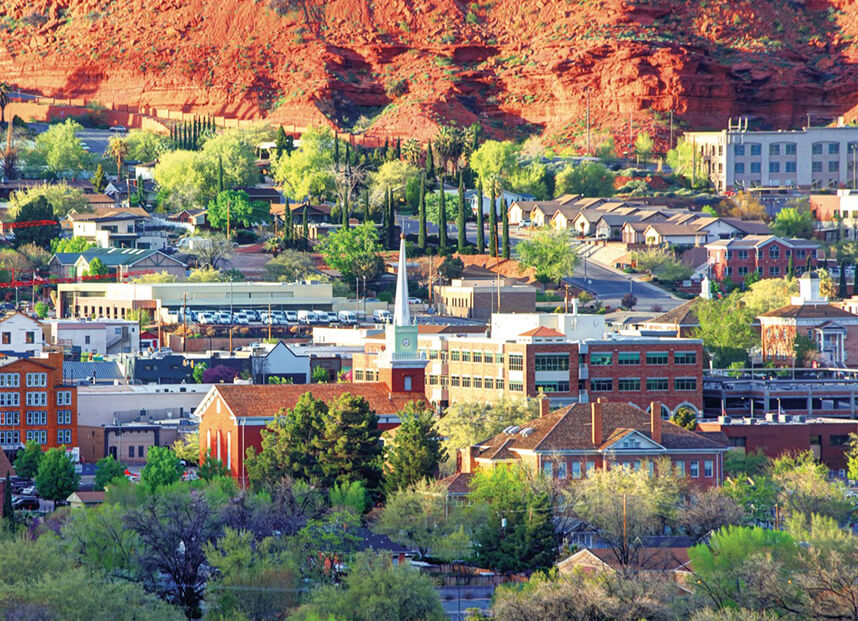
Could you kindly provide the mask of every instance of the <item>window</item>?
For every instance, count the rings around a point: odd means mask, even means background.
[[[547,461],[543,463],[543,471],[546,477],[551,478],[553,473],[553,466],[552,462],[548,461]]]
[[[770,277],[771,276],[779,276],[779,267],[775,266],[770,266],[768,272]]]
[[[26,387],[47,387],[47,373],[26,373]]]
[[[792,155],[796,154],[797,147],[795,143],[786,143],[785,146],[785,153],[788,155]]]
[[[71,395],[71,391],[59,391],[56,393],[57,397],[57,406],[64,406],[71,405],[72,399]]]
[[[761,145],[759,144],[751,144],[750,146],[750,150],[751,156],[760,156],[761,154]]]
[[[638,378],[619,378],[618,381],[618,391],[640,391],[641,385],[641,380]]]
[[[695,478],[699,477],[699,461],[689,461],[689,473],[690,477]]]
[[[748,251],[746,250],[737,250],[736,253],[736,258],[739,260],[747,260],[748,258]]]
[[[0,392],[0,407],[15,407],[20,406],[20,393],[16,392]]]
[[[738,162],[734,164],[734,173],[737,174],[744,174],[745,170],[745,164],[742,162]]]
[[[780,171],[780,163],[778,162],[770,162],[769,165],[769,173],[779,173]]]
[[[831,155],[835,155],[839,154],[839,143],[829,143],[828,146],[828,154]]]
[[[11,426],[16,426],[20,424],[20,412],[7,412],[5,413],[0,413],[0,425]]]
[[[733,272],[733,268],[731,266],[727,266],[726,269],[726,274],[727,276],[731,276]]]
[[[91,336],[89,335],[85,335],[85,344],[87,345],[91,344]]]
[[[9,445],[16,445],[20,444],[20,431],[0,431],[0,445],[8,446]]]
[[[47,424],[47,412],[35,411],[26,411],[26,424],[29,426],[42,426]]]
[[[804,259],[806,255],[806,250],[802,249],[797,249],[796,252],[796,258],[799,259]]]
[[[459,387],[461,382],[460,380],[460,376],[458,376],[454,375],[450,377],[450,386],[453,387]]]
[[[554,382],[535,382],[535,388],[547,393],[552,392],[568,392],[570,388],[570,385],[568,381],[556,381]]]
[[[482,378],[480,377],[474,377],[473,380],[473,387],[476,388],[482,388]]]
[[[569,354],[535,354],[535,371],[568,371],[569,367]]]
[[[690,352],[676,351],[674,354],[674,358],[675,364],[680,365],[691,365],[696,364],[697,357],[695,352]]]
[[[483,378],[483,380],[484,388],[489,389],[493,389],[494,387],[494,383],[493,378]]]
[[[796,162],[794,161],[789,161],[785,162],[785,172],[790,173],[795,173],[796,171]]]
[[[471,352],[469,351],[462,351],[461,354],[461,358],[462,362],[470,362],[471,360]]]
[[[816,161],[812,162],[812,172],[822,172],[822,162],[820,161]]]
[[[713,478],[713,460],[704,460],[704,478]]]
[[[571,465],[571,474],[573,479],[581,479],[581,463],[577,461],[573,461]]]
[[[57,410],[57,425],[66,425],[71,424],[71,410]]]
[[[57,429],[57,444],[61,445],[66,444],[70,444],[72,440],[72,434],[70,429]]]
[[[5,331],[3,332],[2,333],[2,344],[6,345],[11,344],[11,332],[7,332]]]
[[[43,445],[47,443],[47,430],[31,430],[26,432],[26,442],[34,441],[38,443]]]
[[[26,405],[31,406],[47,406],[47,393],[40,391],[32,391],[26,393]]]
[[[597,379],[591,379],[591,390],[595,392],[609,392],[613,390],[613,384],[612,379],[608,378],[601,378]]]
[[[354,377],[355,381],[363,381],[364,379],[364,371],[360,369],[356,369],[354,372]]]
[[[510,382],[509,385],[509,391],[516,392],[523,392],[524,388],[523,383],[519,382]]]
[[[35,332],[33,331],[29,331],[25,332],[25,343],[28,344],[34,344],[35,342]]]
[[[829,435],[829,444],[832,446],[843,446],[849,443],[849,435]]]
[[[469,376],[462,376],[461,381],[461,386],[464,388],[470,388],[471,386],[471,377]]]
[[[135,450],[133,445],[132,445],[128,447],[129,454],[128,452],[129,459],[130,458],[134,458],[135,454]]]
[[[823,151],[823,147],[822,143],[814,143],[812,146],[812,154],[816,155],[820,155]]]
[[[567,478],[567,465],[564,461],[557,464],[557,478],[562,480]]]
[[[483,360],[483,356],[482,352],[476,351],[472,353],[472,358],[473,362],[477,363],[481,363]]]
[[[669,388],[669,383],[667,378],[647,378],[646,383],[646,387],[647,391],[667,391]]]
[[[17,373],[2,373],[0,376],[0,387],[12,387],[16,388],[20,386],[20,375]]]
[[[770,144],[769,147],[769,155],[779,155],[780,153],[780,145],[778,144]]]
[[[744,276],[748,274],[748,267],[746,266],[738,266],[737,269],[737,275],[742,276]]]
[[[745,154],[745,145],[743,144],[735,144],[734,147],[734,155],[739,156],[744,156]]]
[[[450,352],[450,361],[460,361],[461,357],[461,352],[458,350],[453,350],[451,351]]]
[[[655,352],[646,352],[646,365],[668,365],[668,352],[657,351]]]
[[[495,382],[495,388],[498,390],[503,390],[504,388],[504,379],[502,378],[497,378]]]
[[[761,173],[761,163],[759,162],[751,162],[751,166],[750,169],[752,174],[757,174]]]
[[[590,354],[590,364],[594,366],[611,366],[613,362],[613,356],[611,352],[595,352]]]
[[[679,472],[680,476],[685,476],[685,462],[682,460],[680,460],[673,463],[677,471]]]
[[[835,160],[833,160],[828,162],[828,171],[831,172],[838,172],[839,170],[839,162]]]
[[[520,371],[523,370],[523,356],[520,354],[509,354],[509,370],[516,370]]]
[[[428,350],[428,359],[432,360],[436,360],[439,359],[439,353],[441,353],[437,350]]]
[[[640,352],[618,352],[618,365],[623,366],[631,366],[640,364]]]
[[[696,390],[696,378],[675,378],[674,383],[674,390],[679,391],[692,391]]]

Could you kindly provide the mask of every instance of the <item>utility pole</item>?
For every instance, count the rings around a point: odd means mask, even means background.
[[[230,238],[230,226],[231,206],[231,202],[228,197],[227,202],[227,226],[226,233],[227,239],[229,242]]]
[[[269,342],[271,341],[272,337],[272,322],[271,309],[271,305],[269,302],[268,307],[268,338]]]
[[[186,350],[186,343],[188,332],[188,326],[187,303],[187,292],[183,292],[183,310],[184,332],[182,338],[182,348],[183,354]],[[160,346],[160,340],[159,343]]]
[[[586,95],[586,150],[588,158],[591,154],[591,139],[590,116],[590,91],[589,87],[585,87]]]

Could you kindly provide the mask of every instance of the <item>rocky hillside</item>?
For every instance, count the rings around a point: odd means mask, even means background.
[[[467,2],[452,0],[149,0],[104,2],[100,0],[4,0],[0,15],[0,76],[19,87],[52,96],[77,97],[106,104],[119,103],[208,112],[294,124],[333,122],[336,126],[428,138],[438,123],[454,120],[465,125],[479,119],[489,131],[507,136],[540,131],[548,141],[581,138],[588,94],[594,123],[622,137],[632,116],[634,123],[663,123],[672,109],[680,123],[719,128],[732,116],[748,115],[771,127],[796,127],[809,111],[814,119],[855,118],[858,86],[858,3],[842,0],[493,0]]]

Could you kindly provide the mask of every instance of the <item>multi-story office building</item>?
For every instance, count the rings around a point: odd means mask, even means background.
[[[685,133],[685,138],[695,146],[698,174],[708,177],[719,192],[757,187],[780,187],[810,189],[834,189],[847,186],[854,187],[858,173],[858,127],[814,127],[793,131],[748,131],[740,126],[718,131]]]
[[[77,445],[77,388],[63,381],[63,353],[51,353],[25,358],[7,358],[0,360],[0,448],[11,455],[29,441],[36,441],[45,449],[66,445],[70,447]]]
[[[788,274],[791,261],[795,274],[802,274],[807,265],[816,266],[819,243],[802,239],[783,239],[773,235],[749,235],[742,239],[722,239],[705,245],[712,276],[719,282],[729,278],[735,282],[742,283],[746,277],[755,272],[762,278],[780,278]]]
[[[493,319],[492,337],[468,335],[418,335],[418,346],[429,361],[425,374],[427,400],[441,408],[457,401],[495,401],[504,397],[535,397],[543,393],[555,406],[590,402],[601,396],[617,399],[645,408],[651,401],[660,401],[665,416],[684,405],[698,412],[702,406],[702,343],[697,339],[628,337],[624,336],[594,337],[584,330],[591,315],[556,315],[555,326],[567,332],[544,326],[531,327],[528,318],[552,316],[507,314],[502,322]],[[366,353],[353,355],[353,379],[357,382],[377,381],[378,347],[368,346]],[[523,332],[512,335],[509,326],[518,326]],[[567,319],[577,319],[576,330]]]

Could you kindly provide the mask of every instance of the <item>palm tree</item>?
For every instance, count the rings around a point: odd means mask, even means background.
[[[457,171],[459,160],[463,153],[465,148],[464,140],[462,131],[458,128],[454,126],[449,125],[440,127],[437,134],[434,142],[436,151],[439,155],[441,159],[442,170],[445,175],[448,171],[455,175]],[[447,170],[452,164],[452,170]]]
[[[13,128],[11,123],[7,127],[6,145],[2,153],[2,173],[4,178],[8,180],[16,177],[17,172],[18,152],[18,148],[13,142]]]
[[[402,146],[401,150],[406,160],[414,166],[418,166],[423,156],[423,152],[421,144],[413,138],[409,138]]]
[[[10,86],[7,83],[3,82],[0,85],[0,124],[5,124],[5,109],[8,104],[10,100],[11,90]]]
[[[118,136],[114,136],[109,139],[107,153],[117,162],[117,180],[119,180],[121,176],[121,170],[122,164],[128,153],[128,148],[127,141]]]

